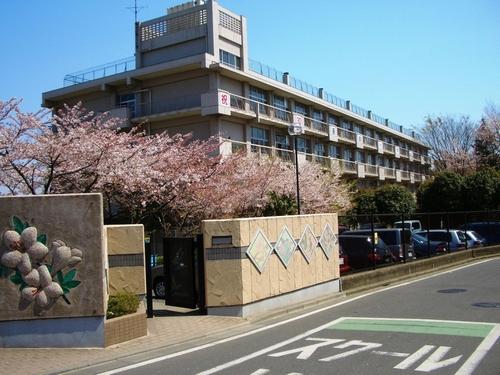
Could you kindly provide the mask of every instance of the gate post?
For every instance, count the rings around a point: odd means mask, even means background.
[[[151,257],[151,243],[147,243],[145,246],[145,259],[146,281],[146,306],[147,318],[152,318],[153,316],[152,286]]]

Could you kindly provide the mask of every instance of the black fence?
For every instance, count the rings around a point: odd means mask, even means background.
[[[444,212],[401,214],[379,214],[339,216],[339,240],[341,252],[341,274],[345,273],[377,268],[412,261],[419,258],[426,258],[479,247],[500,244],[500,211],[470,211],[466,212]]]

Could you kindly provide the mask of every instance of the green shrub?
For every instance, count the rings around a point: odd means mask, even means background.
[[[114,296],[110,296],[108,302],[108,306],[106,316],[107,319],[110,319],[129,314],[136,312],[139,306],[140,302],[137,296],[130,293],[124,292],[118,294]]]

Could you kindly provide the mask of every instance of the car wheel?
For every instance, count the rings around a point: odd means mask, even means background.
[[[163,278],[157,278],[154,282],[153,289],[154,293],[157,298],[165,298],[165,283]]]

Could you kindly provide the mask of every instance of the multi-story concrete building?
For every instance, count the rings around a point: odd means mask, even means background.
[[[400,182],[414,189],[417,184],[424,180],[430,164],[426,146],[416,139],[414,133],[392,122],[388,119],[333,95],[323,88],[317,88],[288,74],[252,60],[248,57],[247,26],[246,19],[222,7],[214,0],[202,1],[198,0],[168,9],[167,15],[136,24],[136,56],[65,76],[64,87],[43,94],[43,106],[57,108],[64,103],[73,104],[81,100],[86,108],[98,112],[110,111],[112,115],[122,117],[127,127],[142,124],[150,134],[167,130],[170,134],[192,132],[195,138],[222,137],[221,153],[226,154],[246,148],[248,151],[291,159],[293,154],[293,142],[287,128],[293,123],[303,123],[305,131],[297,140],[299,159],[319,162],[327,166],[337,163],[346,177],[357,178],[359,186],[375,186],[384,182]]]

